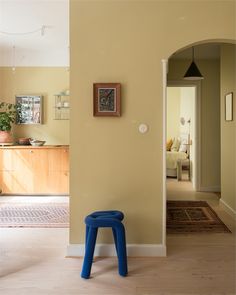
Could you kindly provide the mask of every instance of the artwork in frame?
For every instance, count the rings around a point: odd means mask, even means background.
[[[119,83],[94,83],[93,86],[93,115],[96,116],[121,116],[121,84]]]
[[[16,95],[16,111],[17,109],[16,122],[18,124],[42,124],[42,103],[43,97],[40,95]]]
[[[225,120],[228,121],[232,121],[233,119],[233,92],[231,92],[225,95]]]

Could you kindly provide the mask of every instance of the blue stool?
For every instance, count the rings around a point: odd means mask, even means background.
[[[122,212],[114,210],[108,211],[98,211],[93,213],[89,215],[85,218],[86,230],[85,251],[85,255],[81,275],[82,278],[89,279],[90,275],[93,259],[97,233],[99,227],[110,227],[112,228],[115,245],[118,258],[118,262],[119,274],[122,276],[126,276],[128,272],[127,267],[126,241],[125,236],[125,230],[124,226],[121,221],[123,220],[124,216]]]

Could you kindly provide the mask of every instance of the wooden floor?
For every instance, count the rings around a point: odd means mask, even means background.
[[[217,195],[213,194],[194,193],[191,189],[191,184],[187,182],[179,182],[170,179],[167,186],[168,190],[168,199],[206,199],[233,232],[232,234],[225,233],[221,234],[204,234],[168,235],[167,240],[168,256],[164,258],[130,258],[128,262],[129,266],[129,277],[123,278],[117,274],[117,263],[116,258],[103,258],[95,259],[92,270],[92,279],[84,280],[80,278],[82,259],[76,258],[65,258],[68,241],[68,229],[0,229],[0,295],[36,295],[40,294],[51,295],[68,295],[72,294],[83,295],[168,295],[236,295],[235,274],[235,221],[220,207]]]

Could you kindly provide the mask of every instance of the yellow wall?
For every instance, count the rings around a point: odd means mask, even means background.
[[[39,94],[43,95],[43,125],[15,125],[13,129],[15,140],[20,137],[28,137],[46,140],[46,144],[69,144],[69,120],[54,120],[54,114],[55,110],[54,105],[54,95],[64,90],[69,88],[69,73],[65,68],[59,67],[22,67],[16,68],[14,75],[11,67],[1,67],[0,70],[1,85],[0,100],[4,100],[10,102],[15,102],[15,95],[24,94]]]
[[[178,138],[180,135],[180,105],[181,95],[180,93],[181,89],[176,87],[168,87],[167,90],[167,139],[174,138]]]
[[[2,98],[2,90],[3,86],[2,79],[2,73],[3,71],[1,67],[0,68],[0,98]]]
[[[235,32],[234,28],[235,12],[234,2],[223,1],[88,1],[70,0],[70,9],[71,70],[70,75],[71,94],[72,98],[71,125],[71,215],[70,244],[84,243],[84,216],[94,210],[114,208],[124,211],[128,243],[149,244],[157,244],[162,243],[163,216],[162,187],[162,142],[163,136],[162,113],[162,65],[161,60],[168,57],[177,50],[191,43],[209,39],[235,39]],[[100,118],[92,116],[93,102],[93,82],[120,82],[122,86],[122,116],[118,118]],[[139,134],[138,129],[139,122],[149,124],[149,132],[145,134]],[[199,15],[201,20],[199,25]]]
[[[197,60],[196,62],[204,78],[201,82],[201,103],[200,101],[201,117],[200,127],[201,133],[201,149],[200,153],[201,157],[201,175],[200,186],[201,190],[211,190],[216,191],[220,189],[220,60]],[[170,60],[169,65],[168,80],[182,80],[187,68],[188,68],[190,61],[182,60]]]
[[[236,45],[226,44],[221,46],[221,165],[222,169],[221,176],[221,200],[227,205],[231,208],[236,211]],[[225,95],[230,92],[233,92],[234,97],[233,100],[233,121],[225,121]]]

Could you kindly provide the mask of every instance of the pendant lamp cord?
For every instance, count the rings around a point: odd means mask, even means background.
[[[7,35],[17,35],[15,36],[19,35],[17,36],[24,35],[28,35],[33,34],[39,32],[40,32],[41,36],[44,36],[45,35],[45,31],[46,29],[50,29],[51,27],[52,26],[43,25],[39,28],[31,31],[16,33],[18,32],[9,32],[0,30],[0,34]]]

